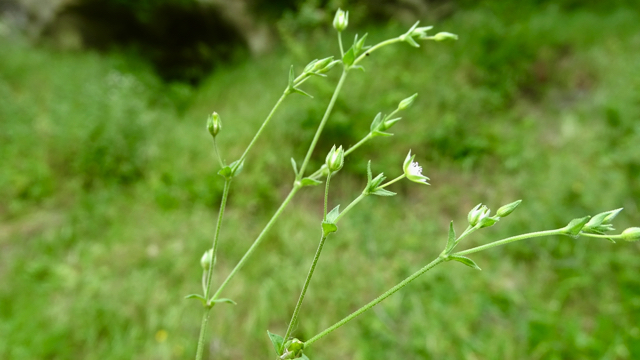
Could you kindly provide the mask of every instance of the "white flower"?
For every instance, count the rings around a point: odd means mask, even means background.
[[[428,182],[429,178],[422,175],[422,167],[418,163],[414,161],[415,155],[411,156],[411,152],[410,150],[404,162],[403,167],[404,173],[407,178],[412,181],[423,184],[430,185]]]

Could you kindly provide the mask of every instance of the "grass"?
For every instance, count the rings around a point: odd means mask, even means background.
[[[293,58],[281,49],[263,58],[221,68],[196,89],[159,82],[144,63],[127,57],[86,53],[60,53],[0,38],[0,159],[0,356],[4,359],[175,359],[193,357],[200,318],[200,306],[182,298],[198,291],[201,272],[198,260],[210,243],[222,187],[204,120],[213,109],[222,115],[221,151],[228,161],[239,156],[285,85],[288,66],[294,62],[298,70],[310,59],[336,52],[333,33],[318,33],[292,40],[304,53]],[[364,64],[368,73],[351,75],[311,165],[319,165],[332,144],[353,144],[364,134],[377,111],[391,111],[401,99],[418,91],[418,100],[393,129],[395,137],[376,140],[351,156],[332,184],[331,204],[348,203],[364,186],[366,160],[373,159],[373,169],[395,177],[410,147],[434,184],[427,189],[404,182],[394,187],[398,197],[368,199],[341,223],[339,233],[329,239],[309,291],[295,335],[305,339],[326,328],[428,262],[443,249],[448,222],[453,219],[461,232],[469,209],[481,201],[493,208],[519,198],[525,199],[519,210],[495,227],[478,233],[464,247],[521,232],[562,226],[572,218],[624,206],[617,227],[637,226],[640,218],[640,125],[640,44],[638,12],[623,7],[602,11],[541,6],[522,13],[487,7],[461,9],[436,27],[461,35],[457,43],[426,44],[417,50],[404,45],[375,54]],[[563,359],[568,358],[634,359],[640,357],[639,245],[586,239],[552,238],[515,244],[473,256],[483,272],[450,263],[438,267],[367,314],[318,342],[309,352],[311,358]],[[272,357],[266,330],[283,334],[319,237],[322,189],[306,189],[292,203],[248,265],[223,294],[239,303],[234,307],[221,305],[213,310],[209,352],[219,359]],[[229,272],[282,200],[293,178],[289,158],[300,160],[337,78],[305,83],[315,99],[289,99],[246,163],[245,171],[234,184],[223,228],[215,277],[219,282]],[[405,31],[403,25],[369,29],[371,42]]]

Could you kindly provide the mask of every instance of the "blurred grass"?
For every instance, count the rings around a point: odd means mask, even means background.
[[[200,306],[182,299],[184,295],[200,291],[199,257],[210,244],[222,188],[204,121],[210,111],[220,112],[224,125],[219,144],[227,161],[238,157],[284,87],[289,63],[300,69],[308,60],[335,53],[334,34],[323,31],[288,40],[295,57],[285,50],[219,70],[196,89],[160,82],[145,64],[129,57],[83,53],[59,53],[0,38],[0,199],[0,357],[6,359],[174,359],[192,357],[199,328]],[[409,147],[416,153],[433,184],[429,189],[403,182],[394,188],[398,197],[367,199],[328,241],[304,305],[296,335],[304,340],[329,326],[430,261],[442,250],[448,222],[453,219],[461,232],[468,209],[481,201],[494,208],[521,197],[525,201],[515,214],[463,244],[471,246],[516,233],[562,226],[572,218],[624,206],[618,228],[637,225],[640,218],[640,25],[638,9],[566,9],[549,5],[522,10],[487,6],[460,10],[435,28],[460,34],[457,43],[427,43],[417,50],[404,45],[376,53],[365,63],[367,73],[352,73],[311,165],[317,167],[332,144],[355,144],[378,111],[391,111],[401,99],[418,91],[418,100],[393,129],[396,137],[375,140],[349,158],[334,184],[331,203],[348,203],[363,187],[366,160],[372,159],[374,171],[396,176]],[[309,351],[310,358],[426,359],[632,359],[640,357],[639,244],[551,237],[512,245],[473,256],[484,271],[478,272],[450,263],[438,267],[381,305],[316,344]],[[283,333],[318,240],[322,189],[303,190],[226,292],[239,306],[214,308],[210,334],[212,359],[263,358],[272,356],[265,330]],[[234,183],[223,230],[216,279],[223,280],[285,196],[293,177],[288,157],[301,160],[337,78],[335,73],[326,80],[315,79],[304,86],[316,99],[289,99],[254,150],[241,177]],[[394,23],[369,30],[371,42],[404,32],[406,28]]]

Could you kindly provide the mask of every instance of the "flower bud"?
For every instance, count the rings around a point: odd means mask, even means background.
[[[621,233],[621,237],[623,240],[631,242],[640,240],[640,228],[638,227],[630,227],[632,228],[628,228]]]
[[[345,30],[348,24],[348,11],[346,12],[340,9],[338,9],[335,15],[333,22],[333,27],[339,32],[341,32]]]
[[[200,262],[203,269],[203,270],[208,271],[211,266],[213,259],[213,251],[214,250],[210,249],[206,251],[205,252],[201,258]]]
[[[468,213],[468,221],[470,226],[475,226],[485,218],[489,216],[490,210],[487,206],[480,203],[475,207]]]
[[[458,35],[452,33],[446,32],[440,32],[438,33],[431,38],[436,41],[456,40],[458,39]]]
[[[207,120],[207,129],[214,139],[215,137],[219,132],[221,129],[221,123],[220,116],[215,112],[214,112],[209,116]]]
[[[496,214],[497,216],[502,218],[507,216],[513,212],[519,205],[522,201],[523,200],[519,200],[503,206],[499,208]]]
[[[328,154],[326,158],[326,163],[329,170],[332,173],[339,171],[343,167],[344,161],[344,151],[341,145],[337,150],[335,144]]]
[[[412,105],[414,101],[418,94],[417,93],[401,101],[398,106],[398,110],[404,110]]]

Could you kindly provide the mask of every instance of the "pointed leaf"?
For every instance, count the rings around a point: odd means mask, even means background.
[[[197,299],[201,301],[203,305],[206,305],[206,300],[202,295],[196,294],[192,294],[185,296],[185,299]]]
[[[453,255],[449,256],[450,261],[451,260],[457,261],[472,268],[479,270],[482,270],[478,266],[474,261],[467,257],[456,255]]]
[[[218,299],[211,299],[209,302],[213,304],[218,303],[228,303],[233,305],[237,305],[238,304],[234,301],[230,299],[226,298],[222,298]]]
[[[356,56],[359,54],[360,54],[364,47],[364,43],[368,33],[364,33],[366,34],[359,40],[357,40],[357,35],[354,44],[354,52]]]
[[[284,340],[282,336],[272,333],[267,330],[268,334],[269,337],[272,343],[277,354],[278,356],[282,355],[282,351]]]
[[[369,160],[367,166],[367,186],[369,186],[371,184],[372,178],[371,164],[371,160]]]
[[[244,160],[240,161],[241,160],[236,160],[238,161],[234,161],[230,166],[232,171],[232,176],[234,177],[238,175],[242,171],[244,164]]]
[[[586,217],[573,219],[564,229],[563,227],[564,233],[564,234],[576,238],[578,237],[580,232],[586,224],[590,219],[590,216],[584,216]]]
[[[293,87],[292,90],[297,93],[307,96],[311,98],[313,98],[313,96],[300,89],[296,87]]]
[[[382,114],[380,111],[375,117],[371,124],[370,129],[371,132],[375,131],[379,126],[382,122]]]
[[[450,253],[453,249],[455,245],[456,236],[453,224],[453,221],[451,221],[449,231],[447,243],[445,250],[446,254]]]
[[[394,134],[381,131],[376,130],[374,131],[373,132],[373,136],[383,136],[387,137],[389,136],[393,136]]]
[[[353,64],[355,60],[355,55],[353,47],[351,47],[344,55],[342,60],[344,65],[348,67],[352,65],[354,65]]]
[[[294,71],[294,67],[295,66],[291,65],[289,73],[289,87],[293,88],[294,86],[295,76]]]
[[[407,36],[405,39],[406,42],[410,45],[414,47],[419,48],[420,46],[411,36]]]
[[[379,196],[395,196],[396,194],[397,193],[393,192],[380,188],[381,189],[377,189],[373,192],[371,194]]]
[[[322,184],[322,182],[311,178],[306,177],[308,178],[303,178],[300,182],[302,187],[307,186],[316,186]]]
[[[337,231],[337,227],[335,224],[327,222],[323,222],[322,225],[323,232],[326,237],[329,234]]]
[[[334,223],[336,219],[339,215],[339,209],[340,205],[338,205],[330,211],[327,215],[327,222],[332,223]]]
[[[296,162],[292,156],[291,161],[291,162],[295,175],[298,175],[298,171]]]
[[[355,69],[357,69],[363,71],[361,72],[366,72],[364,67],[360,65],[354,65],[350,68]]]
[[[375,177],[371,182],[371,185],[373,190],[377,189],[380,185],[386,178],[383,173],[381,173]]]

